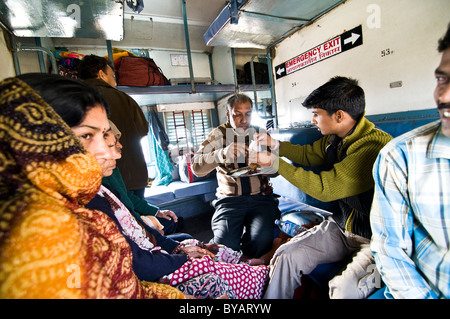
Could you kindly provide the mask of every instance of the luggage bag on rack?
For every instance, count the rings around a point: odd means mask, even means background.
[[[122,86],[139,86],[137,87],[154,86],[169,85],[169,80],[164,75],[160,68],[156,64],[153,59],[144,57],[123,56],[118,62],[116,69],[116,77],[117,85]]]

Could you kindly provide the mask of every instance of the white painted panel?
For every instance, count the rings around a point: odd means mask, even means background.
[[[3,61],[2,68],[0,68],[0,80],[2,80],[5,78],[15,76],[15,72],[14,68],[12,55],[10,51],[7,49],[6,42],[4,37],[4,33],[2,32],[0,36],[0,60]]]
[[[349,0],[311,25],[301,30],[282,42],[277,46],[273,66],[278,65],[346,31],[362,25],[363,33],[363,45],[342,53],[284,77],[275,81],[278,114],[280,127],[285,127],[295,122],[310,121],[311,113],[302,106],[301,102],[316,88],[329,80],[333,76],[348,76],[358,79],[366,94],[366,115],[434,108],[433,91],[435,86],[434,71],[440,60],[440,55],[437,51],[437,42],[444,34],[449,22],[450,0],[432,0],[428,1],[414,0],[378,0],[374,2],[370,0]],[[402,81],[402,87],[390,88],[390,83]],[[386,55],[388,48],[390,54]]]

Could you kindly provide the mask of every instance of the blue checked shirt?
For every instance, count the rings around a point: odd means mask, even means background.
[[[393,140],[382,149],[374,166],[375,194],[370,217],[372,230],[371,248],[374,253],[377,266],[387,287],[385,297],[390,298],[450,298],[450,292],[450,145],[450,138],[442,134],[440,120],[418,128]]]

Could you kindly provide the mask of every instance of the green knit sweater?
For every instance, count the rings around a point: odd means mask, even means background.
[[[374,183],[372,175],[372,168],[379,151],[392,139],[390,135],[375,128],[374,124],[363,117],[357,124],[353,132],[342,140],[338,153],[338,161],[331,170],[315,172],[291,165],[284,160],[280,158],[278,172],[291,183],[307,194],[321,201],[326,202],[338,200],[341,208],[340,212],[335,212],[334,217],[340,226],[352,232],[365,237],[370,236],[369,212],[373,196],[361,197],[355,201],[353,197],[373,191]],[[280,157],[285,157],[295,163],[305,167],[321,166],[326,164],[326,148],[330,143],[331,136],[325,136],[310,145],[293,145],[288,142],[281,142],[279,153]]]
[[[135,217],[140,217],[140,215],[150,215],[155,216],[159,209],[158,207],[153,205],[149,203],[144,199],[136,195],[135,195],[133,191],[128,191],[125,185],[118,167],[113,170],[113,174],[110,176],[102,178],[102,184],[107,187],[109,186],[120,193],[120,199],[125,206],[132,212]]]

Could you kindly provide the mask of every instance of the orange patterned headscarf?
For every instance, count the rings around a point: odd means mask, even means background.
[[[87,209],[82,206],[95,196],[101,185],[101,169],[94,157],[86,151],[67,125],[41,97],[23,82],[15,78],[0,81],[0,298],[185,298],[181,292],[169,286],[139,281],[132,269],[132,254],[126,240],[120,233],[116,225],[102,212]]]

